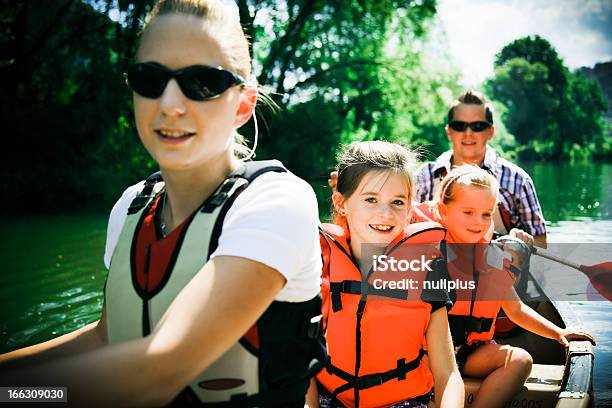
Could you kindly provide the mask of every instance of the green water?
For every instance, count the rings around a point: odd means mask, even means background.
[[[106,215],[81,214],[65,216],[51,216],[4,220],[0,225],[1,246],[3,251],[3,265],[0,277],[0,297],[2,304],[0,311],[0,353],[9,350],[40,342],[74,330],[99,318],[102,304],[102,293],[106,272],[102,259],[104,251],[106,228]]]
[[[587,219],[598,220],[612,220],[612,164],[590,163],[574,164],[526,163],[521,166],[530,174],[535,183],[540,203],[544,211],[545,219],[554,225],[560,221],[567,221]],[[612,237],[608,235],[608,242],[612,242]]]
[[[68,332],[98,319],[102,304],[102,294],[106,272],[103,263],[106,222],[106,214],[73,214],[69,215],[34,217],[23,219],[5,219],[0,224],[0,246],[3,252],[3,264],[0,275],[0,353],[44,341]],[[532,175],[549,229],[549,240],[560,242],[612,242],[612,164],[589,163],[580,165],[556,164],[523,164],[524,168]],[[582,318],[585,325],[597,338],[594,386],[598,405],[612,404],[612,334],[608,329],[612,321],[612,302],[574,302],[573,306]],[[327,193],[322,182],[315,186],[322,198],[320,209],[330,208],[323,200]]]

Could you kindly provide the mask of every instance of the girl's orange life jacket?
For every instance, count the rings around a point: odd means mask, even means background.
[[[324,224],[320,234],[323,263],[322,289],[324,326],[329,356],[326,367],[317,377],[318,381],[346,406],[386,406],[429,393],[433,384],[432,375],[422,359],[424,352],[422,348],[432,306],[421,299],[420,289],[380,289],[380,282],[376,279],[400,281],[406,277],[419,281],[419,288],[428,275],[428,271],[382,272],[370,268],[369,272],[362,274],[350,251],[348,230],[338,225]],[[445,230],[439,224],[431,222],[410,226],[384,249],[384,254],[399,259],[417,259],[424,255],[432,261],[432,269],[437,271],[444,262],[436,245],[445,238]]]
[[[508,288],[514,284],[514,275],[502,268],[497,268],[488,264],[486,258],[488,250],[496,250],[487,245],[491,240],[494,229],[492,220],[491,226],[483,238],[473,247],[474,251],[471,259],[466,259],[462,254],[466,248],[455,247],[456,251],[452,251],[454,246],[470,245],[453,242],[452,237],[447,235],[448,250],[454,254],[447,254],[448,260],[448,272],[450,280],[474,281],[476,285],[476,290],[460,289],[455,292],[456,299],[449,313],[449,325],[455,346],[481,341],[487,341],[492,339],[494,335],[496,318],[501,308],[501,304],[509,292]],[[425,202],[414,206],[409,216],[411,222],[434,221],[441,221],[434,209],[436,204],[431,202]]]

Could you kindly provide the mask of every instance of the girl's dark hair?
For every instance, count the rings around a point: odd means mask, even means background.
[[[407,201],[411,202],[413,186],[412,168],[416,163],[416,153],[401,145],[384,141],[367,141],[365,142],[354,142],[343,147],[337,157],[338,164],[336,169],[338,173],[337,191],[347,198],[354,193],[364,176],[370,171],[391,172],[403,177],[407,184],[409,196]]]

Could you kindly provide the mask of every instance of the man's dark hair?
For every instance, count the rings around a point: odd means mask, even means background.
[[[492,107],[486,99],[484,95],[472,90],[468,90],[457,97],[457,98],[452,104],[448,112],[447,119],[447,123],[452,121],[454,118],[454,110],[457,106],[461,104],[474,105],[484,105],[486,122],[493,124],[493,118]]]

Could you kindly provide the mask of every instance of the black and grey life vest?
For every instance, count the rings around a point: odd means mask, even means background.
[[[286,302],[274,301],[248,332],[256,336],[245,336],[187,386],[174,402],[178,405],[190,404],[215,407],[290,406],[303,406],[310,378],[320,370],[325,359],[325,352],[320,334],[321,298],[317,296],[306,302]],[[146,180],[140,192],[131,204],[113,256],[105,287],[105,303],[109,344],[145,337],[154,328],[177,295],[203,267],[216,248],[225,216],[238,195],[258,176],[267,172],[287,172],[282,163],[275,161],[249,162],[230,175],[200,207],[184,228],[163,277],[162,282],[154,292],[145,293],[135,280],[135,257],[137,237],[144,219],[150,211],[155,199],[164,190],[164,183],[158,172]],[[202,339],[202,347],[206,347],[206,339]]]

